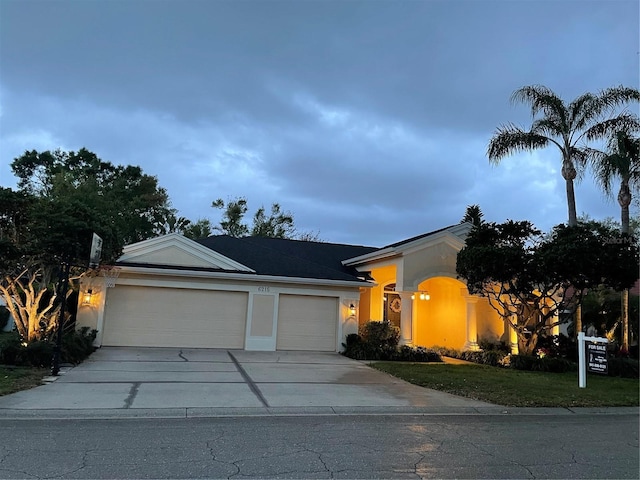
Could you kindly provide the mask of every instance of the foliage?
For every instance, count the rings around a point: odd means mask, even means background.
[[[437,346],[432,349],[443,356],[458,359],[483,365],[497,366],[501,364],[501,362],[508,354],[508,352],[494,348],[486,350],[474,351],[468,350],[462,351],[446,347],[441,347]]]
[[[461,221],[462,223],[466,222],[470,223],[475,226],[479,226],[483,221],[483,213],[481,210],[479,205],[475,204],[472,205],[468,205],[466,209],[465,214]]]
[[[566,182],[567,200],[569,216],[568,223],[571,227],[577,225],[574,189],[573,183],[579,172],[596,155],[596,151],[587,147],[587,143],[607,138],[619,131],[633,132],[640,130],[640,123],[637,116],[627,111],[616,112],[616,108],[640,100],[640,93],[637,89],[620,86],[606,89],[595,94],[586,93],[567,104],[556,94],[547,87],[540,85],[523,86],[512,93],[511,100],[515,103],[523,103],[531,107],[532,123],[530,129],[526,130],[513,124],[502,125],[496,131],[491,139],[487,149],[488,160],[497,165],[504,157],[523,151],[531,151],[554,144],[560,151],[562,163],[561,173]]]
[[[640,367],[638,359],[619,357],[608,357],[608,376],[615,377],[631,378],[638,379],[640,375]]]
[[[537,371],[542,372],[561,373],[571,371],[577,371],[577,364],[564,358],[547,356],[541,357],[529,355],[511,355],[510,360],[510,367],[517,370]]]
[[[621,325],[621,316],[622,312],[620,294],[612,289],[601,286],[588,292],[584,298],[582,308],[582,317],[584,325],[592,325],[597,329],[599,336],[605,336],[611,341],[615,340],[620,341],[620,336],[617,334]],[[629,300],[629,330],[633,337],[638,338],[640,332],[639,328],[640,314],[640,298],[636,295],[630,295]]]
[[[398,346],[400,335],[400,329],[388,322],[371,321],[364,324],[360,327],[360,335],[364,343],[368,344],[369,355],[369,359],[383,359],[390,358],[395,352]]]
[[[213,228],[209,219],[201,218],[194,223],[190,223],[183,228],[183,233],[185,237],[192,239],[198,239],[205,238],[211,236],[213,232]]]
[[[166,191],[158,186],[156,178],[145,174],[137,166],[117,166],[99,159],[94,153],[82,148],[79,152],[48,151],[42,152],[28,151],[13,161],[11,167],[18,179],[19,191],[0,188],[0,292],[13,316],[19,333],[28,343],[43,338],[56,326],[61,299],[54,286],[61,261],[68,261],[75,266],[85,266],[88,261],[92,235],[95,231],[103,240],[102,260],[107,263],[118,257],[124,245],[152,237],[162,231],[173,211],[169,206]],[[79,274],[79,268],[74,268],[73,275]]]
[[[46,367],[50,366],[53,354],[54,342],[50,340],[38,340],[26,343],[17,332],[11,332],[0,335],[0,364],[39,367]],[[67,332],[63,337],[61,356],[61,362],[77,364],[81,362],[89,356],[95,349],[93,345],[97,331],[85,327],[80,331]]]
[[[62,362],[76,364],[80,363],[96,350],[93,343],[97,335],[97,330],[92,330],[87,327],[83,327],[79,330],[68,333],[63,336],[61,355]]]
[[[359,360],[385,360],[409,362],[442,362],[440,355],[435,350],[422,347],[413,347],[405,345],[397,348],[397,342],[393,340],[395,327],[388,329],[384,326],[377,325],[373,327],[369,326],[368,329],[371,332],[368,341],[358,334],[350,334],[346,336],[346,341],[343,345],[344,349],[343,354],[348,357]],[[385,322],[374,322],[377,323],[387,323]]]
[[[422,347],[413,347],[405,345],[400,347],[390,356],[390,360],[394,361],[411,362],[443,362],[440,356],[436,351]]]
[[[212,228],[225,235],[236,237],[254,236],[275,238],[296,239],[304,241],[318,241],[319,234],[314,232],[297,232],[293,214],[287,211],[283,211],[279,203],[273,203],[268,215],[263,205],[255,212],[251,228],[243,221],[248,209],[247,199],[243,197],[238,197],[225,203],[220,197],[212,203],[212,207],[223,210],[222,218],[218,226]]]
[[[221,220],[219,226],[214,227],[214,229],[226,235],[233,237],[243,237],[249,235],[249,229],[247,225],[242,222],[248,208],[246,198],[240,197],[233,200],[227,200],[226,206],[224,201],[220,198],[211,203],[213,208],[225,209]]]
[[[638,250],[627,242],[617,241],[620,235],[599,224],[580,224],[574,227],[556,226],[550,234],[545,236],[528,221],[508,221],[502,224],[485,223],[473,229],[468,235],[465,247],[457,254],[457,274],[466,280],[469,292],[487,298],[490,305],[502,316],[508,320],[517,334],[519,351],[525,354],[532,354],[540,336],[549,335],[552,328],[560,323],[558,312],[565,310],[570,310],[580,303],[585,292],[602,284],[621,289],[633,285],[637,277],[638,265]]]

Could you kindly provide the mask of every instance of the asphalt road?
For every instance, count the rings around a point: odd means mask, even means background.
[[[531,479],[560,478],[639,478],[639,416],[622,415],[440,415],[280,416],[168,419],[52,420],[0,420],[0,478],[516,478]]]

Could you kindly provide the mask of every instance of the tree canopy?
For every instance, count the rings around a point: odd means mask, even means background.
[[[62,261],[78,266],[87,266],[93,232],[103,238],[102,259],[107,263],[118,258],[125,244],[154,237],[172,212],[166,191],[158,186],[157,178],[145,174],[137,166],[117,166],[101,160],[93,153],[85,149],[76,152],[52,151],[27,151],[10,165],[18,180],[18,191],[5,188],[0,189],[0,243],[1,263],[0,292],[13,316],[20,334],[29,341],[46,336],[55,324],[60,301],[53,286],[56,271]]]
[[[553,327],[559,324],[558,312],[574,309],[580,303],[585,292],[600,285],[605,285],[614,288],[627,288],[635,283],[639,266],[637,248],[613,230],[596,223],[585,224],[569,227],[562,224],[555,227],[550,234],[544,235],[528,221],[509,221],[502,224],[484,223],[472,230],[467,238],[465,247],[459,252],[457,260],[457,274],[466,281],[469,292],[487,298],[491,306],[510,322],[517,334],[521,351],[531,354],[540,336],[548,334]]]
[[[212,207],[223,210],[222,218],[218,226],[213,227],[215,231],[234,237],[256,236],[276,238],[295,239],[310,241],[318,241],[318,234],[306,232],[300,233],[296,231],[294,216],[290,211],[284,211],[279,203],[273,203],[269,212],[262,206],[254,213],[251,227],[243,220],[248,210],[248,203],[246,197],[238,197],[225,203],[222,199],[217,199],[212,203]]]
[[[548,87],[540,85],[523,86],[511,95],[512,102],[526,104],[531,108],[532,124],[528,130],[510,123],[498,127],[490,141],[487,150],[489,161],[496,164],[509,155],[524,151],[531,151],[553,145],[559,149],[561,156],[561,174],[565,180],[568,210],[568,225],[575,226],[577,222],[574,187],[574,181],[581,170],[594,156],[596,150],[588,147],[589,142],[605,140],[618,131],[634,132],[640,130],[640,122],[635,114],[627,111],[617,112],[615,109],[632,102],[640,102],[640,93],[637,89],[622,86],[605,89],[596,94],[586,93],[567,104]],[[531,175],[537,173],[532,170]]]

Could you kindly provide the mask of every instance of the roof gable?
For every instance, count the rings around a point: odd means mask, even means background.
[[[189,239],[180,234],[174,233],[132,244],[124,247],[122,256],[118,259],[118,263],[129,263],[170,266],[217,269],[248,272],[255,272],[252,269],[209,248],[204,247],[197,242]]]
[[[472,227],[470,223],[461,223],[430,232],[395,243],[366,254],[360,256],[347,259],[343,261],[343,265],[356,267],[410,254],[430,248],[437,244],[446,243],[458,251],[463,248],[465,239]]]

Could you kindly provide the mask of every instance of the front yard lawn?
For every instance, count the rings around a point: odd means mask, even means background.
[[[0,396],[16,392],[22,390],[29,389],[42,384],[42,379],[49,374],[49,369],[42,368],[20,367],[8,367],[0,365]]]
[[[427,363],[377,362],[371,364],[375,368],[417,385],[495,404],[514,407],[594,407],[617,406],[639,406],[639,379],[610,377],[593,374],[587,374],[587,388],[581,390],[578,386],[578,372],[556,373],[547,373],[524,371],[498,367],[468,364],[458,365]]]

